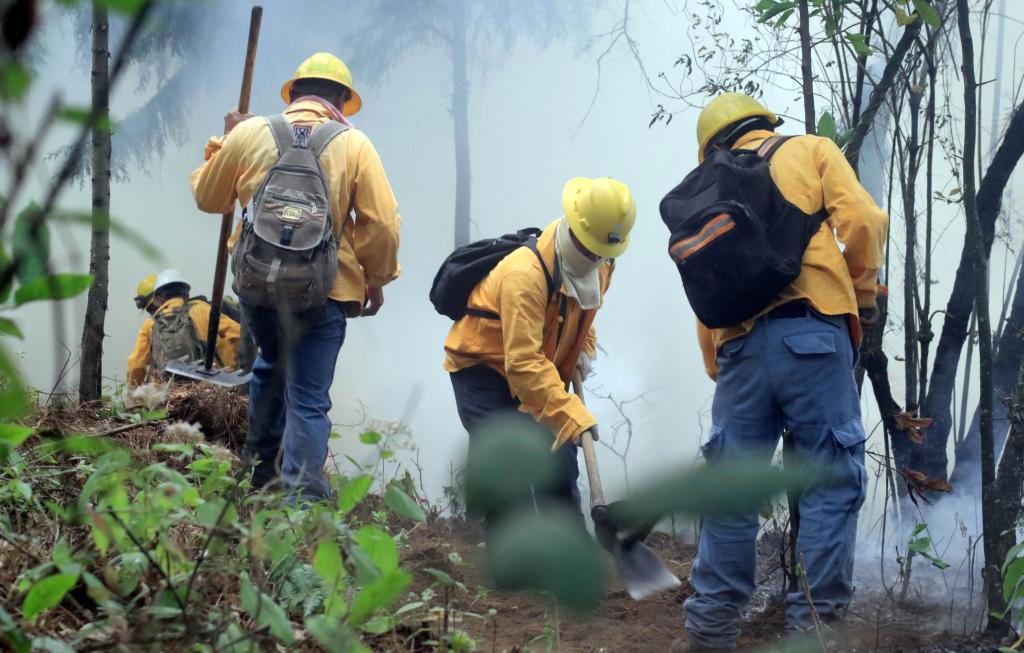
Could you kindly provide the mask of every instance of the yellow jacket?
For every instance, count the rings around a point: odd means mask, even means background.
[[[367,136],[357,129],[351,128],[333,140],[319,158],[330,193],[335,235],[339,239],[338,262],[339,270],[330,297],[335,300],[348,303],[350,316],[357,315],[364,302],[366,286],[381,287],[395,279],[401,270],[397,259],[400,223],[396,200],[377,152]],[[197,207],[202,211],[220,214],[233,210],[236,200],[246,206],[279,156],[271,130],[263,118],[252,118],[235,126],[228,136],[211,138],[205,148],[205,163],[189,176]],[[320,124],[329,119],[325,108],[317,102],[308,100],[292,103],[284,114],[291,123]],[[241,230],[237,227],[230,244],[232,248]]]
[[[139,331],[134,349],[128,358],[127,381],[129,386],[136,386],[145,383],[150,372],[152,333],[154,322],[153,317],[147,317]],[[216,356],[222,366],[229,368],[237,367],[237,352],[240,341],[240,325],[222,313],[219,322]],[[205,347],[210,317],[210,305],[203,301],[192,301],[189,306],[189,315],[196,329],[199,338]],[[157,313],[168,312],[184,304],[184,300],[177,298],[167,301],[157,309]]]
[[[848,315],[853,341],[858,344],[862,338],[857,309],[874,307],[876,303],[878,273],[883,264],[889,218],[863,187],[842,152],[830,139],[814,136],[799,136],[784,143],[772,158],[770,168],[772,179],[786,198],[809,215],[824,209],[830,216],[811,240],[804,254],[801,275],[773,301],[761,314],[791,301],[804,300],[824,315]],[[753,326],[756,317],[732,327],[710,329],[698,321],[698,336],[707,372],[713,379],[717,378],[716,354],[723,343],[746,334]],[[743,135],[733,148],[757,149],[773,132],[756,130]],[[845,246],[841,252],[837,239]]]
[[[453,372],[479,364],[484,364],[501,373],[507,380],[513,395],[521,401],[521,410],[552,430],[558,444],[573,440],[598,423],[580,399],[566,389],[581,351],[593,356],[597,344],[593,323],[597,309],[584,311],[576,300],[567,296],[563,285],[549,303],[546,279],[536,255],[524,246],[510,254],[498,264],[470,295],[469,307],[499,314],[500,320],[468,315],[453,325],[445,342],[445,370]],[[538,240],[538,248],[551,275],[555,270],[555,248],[554,241],[556,222],[547,227]],[[602,298],[608,288],[613,270],[612,264],[606,262],[600,269]],[[566,308],[562,332],[559,340],[560,308],[564,302]]]

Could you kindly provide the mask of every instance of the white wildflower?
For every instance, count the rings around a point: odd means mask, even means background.
[[[176,422],[167,426],[164,431],[164,436],[169,439],[177,441],[184,441],[190,443],[197,443],[203,440],[203,436],[199,423]]]

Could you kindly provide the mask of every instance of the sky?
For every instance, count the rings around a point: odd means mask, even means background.
[[[470,125],[474,237],[497,235],[526,226],[544,226],[561,215],[561,186],[573,176],[613,176],[631,186],[639,213],[628,252],[618,260],[614,280],[596,323],[601,347],[588,399],[608,443],[621,416],[611,401],[638,399],[625,407],[634,432],[626,464],[604,447],[598,450],[608,497],[626,492],[626,471],[634,481],[657,472],[675,473],[692,465],[710,429],[709,408],[715,385],[704,373],[692,314],[667,251],[667,232],[658,215],[658,201],[696,165],[695,127],[698,109],[681,110],[669,124],[648,125],[657,105],[667,101],[650,92],[631,53],[621,42],[602,62],[599,86],[596,59],[608,41],[597,38],[590,49],[581,49],[575,40],[542,49],[526,42],[509,51],[505,63],[471,77]],[[358,425],[368,420],[402,420],[412,435],[399,461],[418,461],[426,494],[437,499],[464,455],[467,439],[456,414],[450,383],[442,367],[444,339],[451,322],[434,312],[426,296],[438,265],[451,250],[454,174],[448,64],[441,50],[415,49],[383,79],[369,80],[352,70],[365,106],[354,120],[377,147],[397,197],[402,218],[401,278],[385,288],[385,306],[377,317],[351,320],[336,372],[331,416],[342,435],[333,448],[367,462],[374,452],[357,443]],[[113,239],[104,367],[110,389],[124,378],[125,362],[143,319],[131,301],[140,278],[174,266],[192,281],[194,292],[210,293],[219,219],[195,210],[187,174],[201,163],[205,139],[221,131],[223,114],[236,104],[247,28],[248,4],[223,2],[195,78],[187,84],[191,97],[186,128],[147,172],[131,170],[131,180],[113,186],[112,215],[145,235],[163,254],[151,261],[123,240]],[[304,56],[323,49],[347,58],[342,26],[359,23],[329,2],[266,0],[250,110],[264,115],[283,110],[278,90]],[[691,9],[682,1],[648,0],[631,4],[630,31],[648,73],[678,79],[677,55],[690,50]],[[88,103],[88,70],[74,45],[74,30],[69,19],[50,13],[47,20],[38,85],[18,118],[33,125],[51,92],[60,87],[70,103]],[[15,312],[27,335],[19,347],[22,368],[35,388],[49,389],[67,353],[55,351],[52,309],[38,305]],[[944,305],[963,241],[962,218],[941,207],[936,222],[944,227],[936,248],[936,306]],[[1010,0],[1006,57],[986,63],[986,75],[1003,75],[1004,105],[1024,74],[1017,51],[1024,29],[1024,5]],[[61,270],[85,271],[88,264],[88,231],[64,229],[54,238]],[[116,121],[155,91],[133,72],[116,91],[111,108]],[[66,345],[77,354],[85,296],[62,304],[68,318]],[[897,401],[902,401],[901,335],[896,324],[886,343]],[[802,111],[793,93],[768,89],[764,101],[778,112],[794,117]],[[621,3],[612,2],[584,32],[603,34],[621,17]],[[993,295],[1002,296],[1006,251],[997,245],[993,255]],[[89,209],[88,186],[70,188],[60,200],[63,207]],[[750,31],[750,16],[730,11],[723,27],[740,36]],[[1024,198],[1024,178],[1018,169],[1011,182],[1010,197]],[[877,424],[877,409],[865,401],[865,425],[870,432]],[[53,150],[71,137],[67,129],[55,132],[48,144]],[[902,306],[899,278],[892,277],[892,307]],[[31,180],[37,190],[47,181],[45,168]],[[875,430],[868,446],[880,448],[880,431]],[[796,134],[799,118],[782,131]],[[623,450],[623,433],[614,445]]]

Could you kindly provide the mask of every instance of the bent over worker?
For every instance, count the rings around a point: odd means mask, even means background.
[[[309,499],[327,498],[331,491],[321,472],[326,460],[331,429],[329,392],[345,335],[347,318],[376,315],[383,303],[383,286],[398,277],[399,216],[396,201],[375,147],[364,133],[352,127],[348,118],[363,105],[346,64],[329,53],[316,53],[300,64],[293,77],[282,85],[281,96],[286,105],[283,116],[295,134],[316,139],[317,129],[333,120],[348,127],[327,143],[318,156],[329,202],[337,248],[337,271],[325,305],[296,312],[242,302],[244,321],[259,348],[250,383],[249,429],[245,450],[248,463],[254,465],[253,483],[258,489],[278,475],[277,459],[285,487],[294,495]],[[281,155],[269,120],[231,112],[225,117],[225,136],[211,138],[206,147],[206,162],[190,176],[198,209],[219,214],[232,210],[236,200],[247,205]]]
[[[702,453],[711,466],[752,458],[769,464],[784,428],[794,434],[796,454],[824,472],[824,478],[805,490],[799,500],[800,525],[796,549],[804,567],[813,609],[824,623],[836,621],[853,594],[852,578],[857,517],[866,493],[864,434],[853,370],[864,323],[874,320],[878,271],[882,266],[888,219],[861,184],[840,149],[828,138],[805,135],[784,140],[770,159],[770,177],[783,196],[806,214],[828,213],[805,250],[800,275],[758,314],[740,324],[711,330],[698,322],[698,334],[708,375],[717,380],[712,411],[713,429]],[[756,510],[744,516],[705,516],[691,578],[695,592],[684,603],[690,642],[675,641],[672,652],[735,649],[740,616],[755,586],[755,542],[759,524]],[[774,137],[779,118],[751,97],[729,92],[710,101],[698,118],[699,159],[714,148],[757,150]],[[812,607],[802,591],[787,595],[787,629],[793,632],[813,628]]]
[[[189,300],[190,284],[176,269],[162,271],[153,282],[149,298],[143,307],[152,314],[146,318],[138,334],[135,346],[128,359],[127,382],[129,386],[137,386],[149,381],[159,381],[163,379],[166,363],[184,356],[191,360],[201,360],[205,351],[210,315],[210,304],[204,300]],[[240,337],[239,323],[222,314],[219,324],[215,356],[217,364],[222,367],[233,368],[237,366],[237,353]],[[143,296],[145,280],[140,286],[139,296]]]
[[[453,325],[445,342],[445,369],[450,373],[459,415],[473,442],[484,422],[504,413],[524,412],[552,432],[559,474],[550,497],[580,512],[576,442],[589,429],[596,435],[597,420],[567,387],[576,367],[594,355],[596,340],[593,323],[611,279],[614,259],[626,250],[636,213],[633,197],[625,184],[608,178],[592,179],[576,178],[565,184],[562,201],[564,216],[549,225],[536,241],[536,252],[525,246],[508,253],[469,295],[468,314]],[[488,526],[499,516],[485,515]],[[549,289],[548,274],[553,278],[553,292]]]

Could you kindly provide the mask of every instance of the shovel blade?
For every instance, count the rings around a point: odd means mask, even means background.
[[[251,378],[251,374],[244,374],[240,372],[213,368],[207,370],[202,362],[178,361],[172,361],[166,365],[165,370],[173,375],[211,383],[221,386],[231,388],[247,384]]]
[[[651,549],[641,542],[633,540],[620,543],[614,556],[618,573],[630,597],[635,600],[641,600],[663,591],[669,590],[680,586],[681,582],[664,564]]]
[[[650,548],[642,542],[651,529],[645,525],[626,527],[616,523],[613,518],[614,512],[609,510],[609,506],[598,505],[592,507],[591,513],[598,541],[614,558],[619,576],[631,598],[639,600],[660,592],[680,586],[681,582],[664,564]]]

